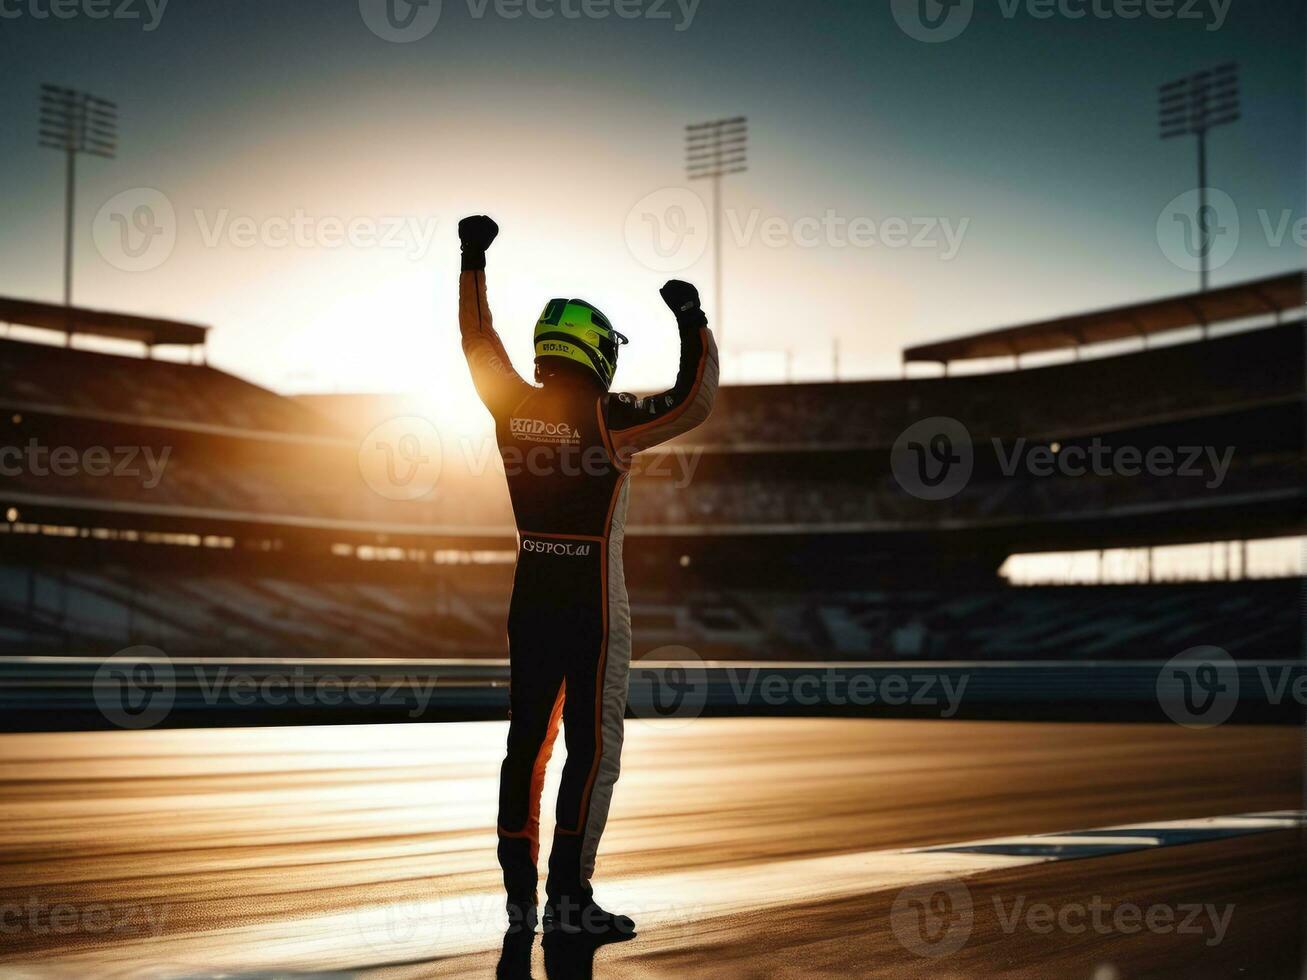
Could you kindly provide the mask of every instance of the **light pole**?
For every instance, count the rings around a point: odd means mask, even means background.
[[[713,223],[715,316],[718,339],[724,346],[724,308],[722,278],[722,204],[721,179],[726,176],[747,171],[747,152],[748,126],[747,117],[732,118],[686,126],[686,167],[688,180],[711,179],[713,190]]]
[[[39,146],[64,152],[66,156],[65,243],[64,268],[64,305],[72,305],[73,230],[75,199],[75,162],[77,154],[85,153],[113,160],[116,152],[117,126],[117,108],[114,103],[80,91],[47,84],[42,84],[39,105]]]
[[[1209,225],[1211,217],[1207,203],[1207,178],[1206,135],[1209,129],[1237,121],[1240,117],[1238,64],[1226,63],[1213,69],[1201,71],[1164,84],[1158,88],[1159,134],[1162,140],[1191,135],[1197,136],[1199,200],[1195,226],[1199,234],[1200,290],[1207,291],[1209,283],[1209,257],[1212,244]]]

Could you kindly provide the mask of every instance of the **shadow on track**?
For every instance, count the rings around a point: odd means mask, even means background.
[[[611,943],[622,942],[635,938],[635,935],[609,934],[601,936],[587,935],[569,935],[557,930],[546,934],[542,941],[546,977],[550,980],[589,980],[594,976],[594,956],[600,948]],[[503,980],[531,980],[531,962],[535,936],[535,932],[517,927],[508,930],[505,934],[495,977]]]

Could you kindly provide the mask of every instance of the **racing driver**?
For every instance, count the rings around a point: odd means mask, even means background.
[[[486,253],[500,230],[491,218],[481,215],[465,218],[458,226],[462,249],[459,316],[462,345],[477,392],[493,416],[518,532],[519,548],[508,621],[510,664],[510,724],[500,783],[498,845],[510,919],[534,929],[537,900],[541,794],[545,771],[561,720],[567,756],[562,775],[541,920],[546,932],[633,935],[631,919],[607,912],[595,903],[590,882],[619,770],[631,645],[630,615],[623,570],[623,539],[632,456],[701,425],[710,413],[718,383],[718,353],[694,286],[673,279],[659,291],[678,322],[681,350],[677,379],[670,389],[648,398],[609,393],[624,338],[595,306],[578,298],[550,300],[534,328],[536,386],[518,376],[493,325],[487,301]]]

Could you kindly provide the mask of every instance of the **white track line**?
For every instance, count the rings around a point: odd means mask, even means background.
[[[1068,860],[1154,848],[1204,842],[1278,830],[1292,830],[1303,826],[1307,811],[1276,811],[1272,812],[1177,820],[1150,821],[1076,832],[1002,837],[916,849],[915,853],[968,853],[992,855],[1001,854],[1035,857],[1045,860]]]

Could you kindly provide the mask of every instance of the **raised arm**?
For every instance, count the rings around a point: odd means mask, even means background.
[[[681,350],[677,378],[673,388],[640,400],[629,394],[610,395],[608,420],[613,446],[624,461],[629,461],[631,456],[691,430],[706,420],[710,414],[718,385],[719,361],[717,348],[700,305],[699,295],[693,285],[674,279],[661,288],[661,295],[676,317],[680,338]]]
[[[485,272],[487,250],[498,234],[498,225],[486,215],[463,218],[458,227],[462,250],[462,265],[459,294],[459,319],[462,347],[478,394],[485,405],[496,416],[510,411],[532,388],[516,372],[494,327],[487,299]]]

